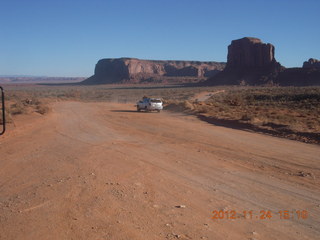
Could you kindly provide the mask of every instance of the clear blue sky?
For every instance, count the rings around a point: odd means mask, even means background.
[[[233,1],[202,0],[22,0],[0,0],[0,75],[34,75],[57,76],[82,76],[87,77],[93,74],[94,68],[97,61],[102,58],[134,57],[143,59],[174,60],[226,61],[227,53],[227,47],[233,40],[248,36],[257,37],[266,43],[272,43],[275,47],[276,59],[283,65],[287,67],[300,67],[304,61],[312,57],[320,59],[320,1],[316,0],[250,0]]]

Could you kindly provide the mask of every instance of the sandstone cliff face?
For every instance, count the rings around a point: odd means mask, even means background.
[[[309,60],[304,62],[303,64],[303,68],[308,69],[316,69],[320,70],[320,61],[316,59],[310,58]]]
[[[143,60],[132,58],[121,58],[117,59],[100,59],[96,65],[94,76],[83,82],[88,84],[121,83],[131,83],[152,82],[155,80],[159,82],[170,79],[171,82],[183,77],[188,77],[199,80],[214,76],[217,73],[221,71],[225,68],[225,63],[211,62],[185,61],[165,61]]]
[[[320,85],[320,64],[319,60],[311,59],[303,64],[303,68],[285,68],[275,60],[275,47],[269,43],[265,44],[258,38],[247,37],[232,41],[228,48],[227,64],[216,62],[180,61],[166,61],[142,60],[133,58],[103,59],[99,60],[95,68],[95,74],[91,77],[82,82],[86,84],[130,83],[144,83],[148,82],[167,83],[179,83],[200,82],[208,78],[202,85],[272,85],[295,86]]]
[[[313,68],[287,68],[286,70],[280,71],[277,77],[274,81],[276,83],[281,86],[319,86],[320,84],[320,70]]]
[[[252,38],[246,37],[244,38],[232,41],[232,43],[228,47],[227,68],[231,69],[244,68],[263,68],[268,67],[276,62],[274,56],[274,51],[275,49],[273,45],[269,44],[264,44],[261,40],[257,38]]]
[[[275,47],[271,44],[266,44],[257,38],[246,37],[244,38],[232,41],[228,48],[227,64],[225,70],[210,79],[205,83],[212,85],[254,85],[273,84],[275,79],[283,68],[275,59]]]
[[[244,37],[244,38],[232,41],[228,48],[228,55],[226,68],[220,73],[204,82],[205,85],[269,85],[292,86],[301,86],[320,85],[320,62],[315,59],[311,59],[303,64],[303,68],[285,68],[278,63],[275,59],[275,47],[271,44],[264,44],[260,39]]]

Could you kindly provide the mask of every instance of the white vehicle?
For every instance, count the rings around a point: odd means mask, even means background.
[[[137,103],[136,108],[137,106],[137,111],[145,110],[146,111],[156,111],[160,112],[163,108],[163,104],[161,99],[159,98],[152,98],[144,97],[143,99],[138,102]]]

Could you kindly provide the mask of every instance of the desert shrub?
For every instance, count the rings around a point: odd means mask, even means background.
[[[189,101],[187,99],[186,101],[185,99],[184,104],[185,109],[193,110],[194,108],[193,104]]]
[[[244,113],[243,115],[242,113],[241,120],[246,121],[250,121],[252,118],[252,116],[247,113]]]
[[[225,100],[226,101],[228,105],[233,106],[239,106],[244,105],[244,98],[240,95],[236,95],[232,96],[228,96],[230,97]]]
[[[14,103],[10,105],[9,109],[9,113],[13,115],[15,115],[22,114],[26,112],[25,106],[19,101],[19,102]]]
[[[208,113],[210,111],[210,107],[207,105],[201,105],[197,107],[196,110],[197,113]]]
[[[93,86],[30,86],[22,86],[7,87],[6,100],[11,103],[7,108],[12,115],[21,114],[30,110],[37,111],[43,114],[47,113],[50,109],[42,100],[46,98],[51,99],[67,100],[69,99],[83,101],[107,101],[131,103],[135,104],[139,100],[145,95],[162,98],[167,109],[178,111],[198,113],[206,113],[206,115],[221,119],[230,119],[253,123],[251,124],[262,126],[262,123],[268,123],[267,127],[271,127],[277,125],[284,125],[293,130],[297,130],[307,132],[320,132],[320,87],[225,87],[195,87],[138,85],[134,86],[105,85]],[[203,91],[212,92],[221,91],[217,94],[213,94],[205,103],[195,103],[190,100],[194,95]],[[27,99],[32,99],[31,103],[22,102]]]
[[[36,112],[37,112],[43,115],[49,112],[49,107],[46,105],[42,103],[41,103],[37,105],[36,108]]]
[[[0,124],[3,124],[2,114],[2,110],[0,110]]]
[[[9,110],[10,109],[6,108],[5,113],[5,117],[6,123],[11,123],[12,122],[12,118],[10,112],[9,114]],[[0,112],[1,115],[0,120],[0,124],[3,124],[2,113],[1,109]]]

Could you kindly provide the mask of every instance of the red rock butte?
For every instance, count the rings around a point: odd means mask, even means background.
[[[269,43],[263,43],[259,38],[245,37],[244,38],[233,40],[228,47],[227,65],[224,70],[203,83],[205,85],[270,85],[293,86],[301,86],[320,85],[320,70],[317,68],[319,63],[316,59],[311,59],[307,62],[305,62],[303,68],[284,68],[275,58],[275,47]]]
[[[189,61],[171,61],[149,60],[144,60],[133,58],[118,58],[100,59],[96,65],[94,75],[83,82],[87,84],[122,83],[132,83],[155,82],[155,81],[164,82],[170,79],[171,83],[182,79],[187,81],[191,79],[197,81],[206,79],[213,76],[225,68],[225,63],[221,62],[211,62]]]
[[[206,85],[272,85],[297,86],[320,85],[320,68],[318,59],[309,59],[309,61],[304,63],[303,68],[284,68],[275,58],[275,47],[269,43],[263,43],[259,38],[249,37],[233,40],[228,47],[227,63],[219,62],[179,61],[144,60],[133,58],[129,58],[103,59],[99,60],[95,67],[95,74],[81,83],[86,84],[134,83],[200,83]]]
[[[259,39],[250,37],[246,37],[241,39],[231,41],[233,42],[228,47],[227,68],[260,67],[268,67],[276,62],[274,55],[275,47],[271,44],[265,44]]]

